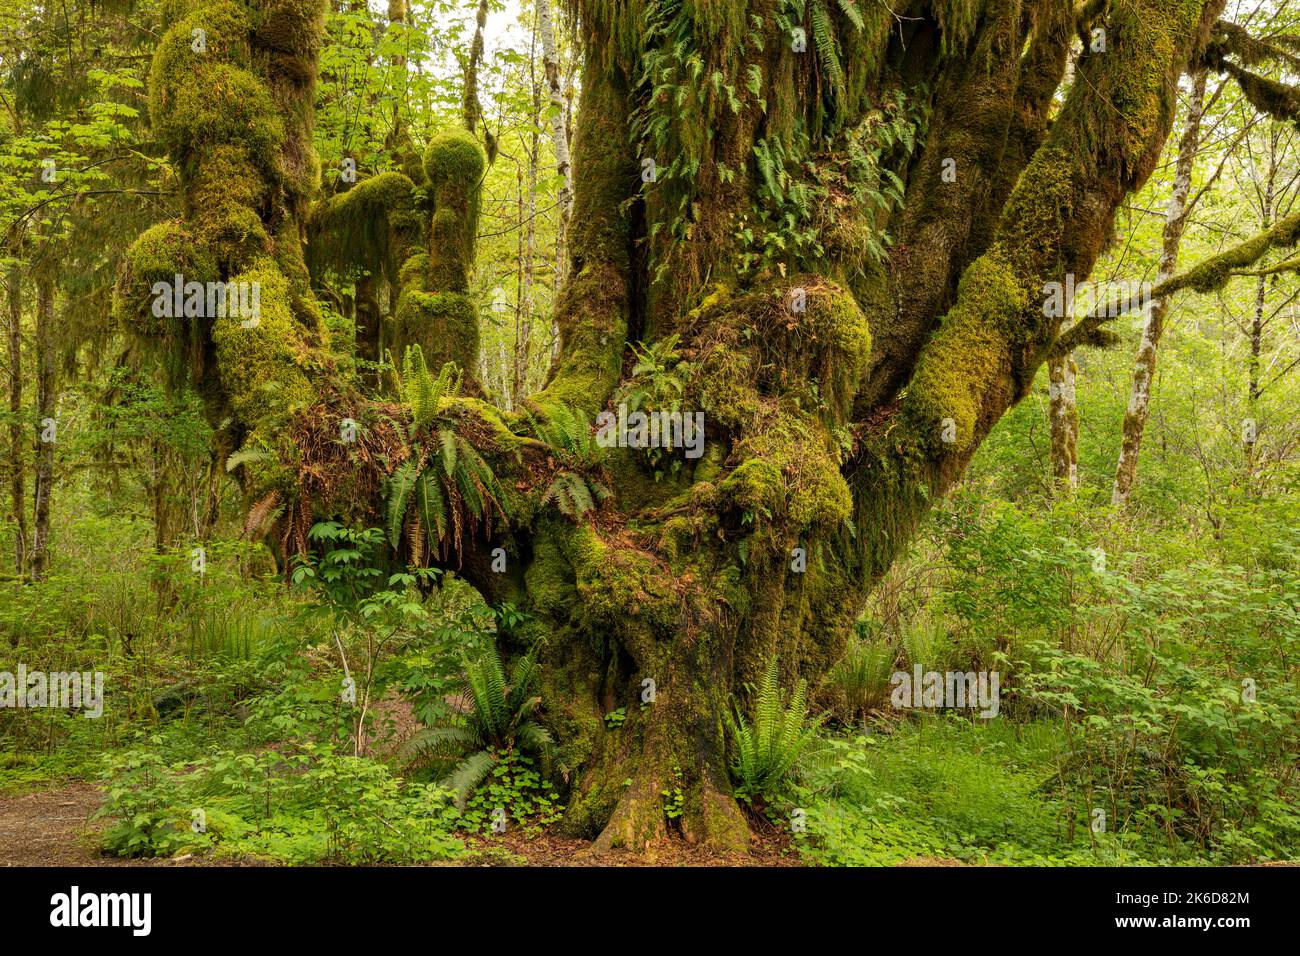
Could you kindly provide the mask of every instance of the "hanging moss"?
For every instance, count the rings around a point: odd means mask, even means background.
[[[1221,67],[1236,79],[1243,93],[1254,108],[1263,113],[1284,122],[1291,122],[1300,128],[1300,87],[1286,84],[1251,72],[1225,61]]]
[[[307,249],[307,261],[313,275],[321,275],[326,268],[345,273],[361,267],[373,275],[385,275],[392,284],[402,286],[410,280],[405,270],[398,271],[416,250],[421,232],[419,216],[415,206],[414,183],[403,173],[390,171],[360,180],[350,189],[337,193],[313,207],[309,227],[310,240]],[[426,259],[421,271],[427,271],[427,254],[421,253]]]
[[[179,273],[185,281],[205,283],[217,281],[220,275],[215,258],[183,221],[169,220],[152,226],[137,238],[123,259],[114,288],[112,309],[115,320],[160,361],[170,386],[177,387],[189,376],[197,382],[203,378],[209,325],[204,321],[174,314],[170,317],[155,315],[154,305],[157,299],[156,284],[161,283],[168,289],[172,288]]]

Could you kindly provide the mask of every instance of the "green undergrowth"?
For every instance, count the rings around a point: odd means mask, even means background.
[[[1057,761],[1065,745],[1060,731],[1048,724],[974,723],[964,718],[932,717],[903,724],[889,732],[852,733],[831,737],[807,764],[805,783],[794,799],[804,801],[806,833],[795,835],[803,856],[811,864],[843,866],[895,865],[912,860],[954,860],[973,865],[1163,865],[1207,861],[1169,850],[1151,832],[1138,828],[1094,834],[1088,815],[1072,811],[1051,793]]]

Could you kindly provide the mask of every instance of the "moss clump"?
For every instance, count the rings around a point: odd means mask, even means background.
[[[319,53],[323,31],[326,6],[325,0],[259,0],[256,10],[254,30],[258,47],[291,54],[310,63],[316,59]]]
[[[429,272],[431,290],[447,292],[465,292],[473,262],[482,181],[486,168],[486,156],[475,138],[463,129],[443,131],[430,142],[424,157],[424,166],[434,203],[434,213],[431,228]]]
[[[786,538],[814,530],[833,531],[851,516],[852,506],[850,491],[840,471],[838,455],[830,452],[823,425],[805,413],[783,409],[764,418],[751,435],[738,442],[733,449],[733,455],[745,459],[719,483],[719,503],[725,507],[729,505],[751,513],[759,527],[765,522],[777,523]]]
[[[212,338],[216,349],[218,369],[226,396],[240,421],[251,424],[270,419],[283,420],[290,413],[309,406],[316,395],[305,366],[306,354],[302,348],[300,331],[291,309],[288,282],[272,260],[262,258],[248,270],[233,277],[234,282],[256,283],[259,293],[260,313],[255,320],[230,315],[214,320]]]
[[[263,171],[274,175],[276,155],[285,137],[285,128],[267,86],[250,70],[253,59],[249,39],[250,20],[246,12],[234,2],[220,2],[182,17],[163,37],[155,54],[150,77],[150,114],[154,129],[170,152],[182,159],[182,176],[192,169],[197,158],[207,147],[225,144],[239,144],[248,149]],[[204,51],[193,49],[195,29],[203,31]]]
[[[195,281],[203,283],[217,280],[219,274],[216,261],[204,244],[199,241],[186,223],[180,220],[169,220],[154,225],[141,234],[130,247],[125,257],[114,288],[113,312],[117,320],[133,333],[146,338],[160,338],[175,334],[176,319],[155,316],[153,307],[156,297],[154,287],[156,283],[173,284],[178,273],[184,282]]]
[[[419,217],[415,209],[415,186],[405,174],[391,171],[360,180],[351,188],[330,197],[313,207],[309,224],[308,265],[317,276],[327,267],[345,273],[358,268],[386,276],[391,284],[405,286],[415,277],[408,271],[420,237]],[[427,270],[427,254],[420,253],[421,273]]]
[[[1011,360],[1009,342],[1022,317],[1030,310],[1030,301],[1015,272],[995,249],[972,265],[962,280],[957,304],[946,318],[923,354],[904,398],[904,414],[921,446],[940,455],[968,447],[976,432],[976,423],[983,410],[983,388],[998,380],[998,370],[1008,370]]]
[[[1163,296],[1185,288],[1203,293],[1215,291],[1223,287],[1233,275],[1255,263],[1272,248],[1287,248],[1300,242],[1300,210],[1278,220],[1270,229],[1203,261],[1183,274],[1160,284],[1152,295]],[[1272,271],[1282,271],[1293,266],[1283,262]]]
[[[402,293],[392,324],[389,337],[395,355],[402,355],[408,345],[419,344],[431,368],[440,368],[444,362],[454,362],[463,370],[475,370],[478,364],[479,332],[477,309],[468,295],[456,292],[424,292],[408,289]]]
[[[752,458],[743,462],[722,480],[718,488],[719,499],[722,503],[769,520],[785,512],[786,494],[786,484],[780,468],[773,462],[758,458]]]

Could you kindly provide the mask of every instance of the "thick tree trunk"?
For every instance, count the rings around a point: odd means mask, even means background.
[[[1132,387],[1122,429],[1122,445],[1112,490],[1112,505],[1121,508],[1126,505],[1136,479],[1137,466],[1143,435],[1150,412],[1150,398],[1156,370],[1158,351],[1168,314],[1170,296],[1154,298],[1147,308],[1139,349],[1135,359]],[[1173,188],[1166,209],[1161,255],[1156,280],[1158,284],[1172,277],[1176,271],[1183,232],[1191,210],[1187,205],[1195,157],[1200,144],[1200,129],[1204,108],[1207,71],[1203,69],[1195,72],[1188,108],[1186,126],[1180,141]]]
[[[1174,85],[1222,8],[1222,0],[1137,0],[1109,11],[1107,53],[1083,57],[1076,82],[1049,128],[1050,103],[1063,75],[1075,15],[1056,0],[911,6],[902,21],[882,6],[859,5],[871,22],[861,30],[836,12],[840,74],[825,51],[798,48],[759,4],[716,5],[700,17],[676,5],[583,3],[583,91],[573,147],[574,187],[569,276],[556,305],[561,350],[545,387],[513,417],[468,397],[445,414],[497,471],[505,523],[457,538],[396,514],[403,558],[447,557],[491,601],[511,600],[530,618],[505,640],[511,650],[543,642],[545,713],[559,743],[555,765],[568,790],[567,827],[606,845],[644,846],[678,825],[685,837],[736,849],[747,842],[746,819],[731,794],[724,716],[777,655],[783,680],[819,680],[836,660],[871,587],[909,543],[931,502],[951,488],[994,423],[1027,392],[1061,329],[1043,306],[1044,284],[1089,275],[1121,202],[1151,174],[1172,124]],[[167,276],[215,262],[221,279],[255,267],[266,285],[261,332],[218,320],[210,331],[224,397],[248,444],[274,452],[242,476],[256,517],[281,504],[284,547],[303,551],[314,514],[378,521],[385,471],[415,453],[373,405],[311,363],[324,336],[305,286],[297,231],[311,183],[282,174],[301,163],[310,110],[283,110],[286,137],[247,142],[263,115],[230,127],[176,105],[225,100],[189,50],[190,21],[181,20],[161,40],[150,111],[182,175],[187,218],[143,237],[118,290],[145,329],[152,268]],[[427,249],[409,244],[397,317],[432,357],[478,368],[477,309],[467,297],[483,152],[463,131],[435,138],[423,163],[434,205]],[[704,416],[704,440],[697,457],[674,449],[607,448],[600,467],[616,496],[597,516],[566,517],[547,502],[558,464],[532,423],[616,410],[638,386],[627,342],[651,343],[681,380],[679,396],[650,398],[646,410]],[[261,90],[300,105],[309,90],[319,22],[271,38],[264,32],[289,0],[263,0],[247,23],[234,3],[215,4],[259,55],[241,60],[237,42],[222,65],[262,104]],[[779,184],[840,162],[851,150],[880,160],[905,186],[905,208],[894,215],[809,178],[824,198],[799,213],[785,207]],[[917,121],[887,102],[896,89],[934,91],[922,155],[873,139],[886,111],[914,135]],[[340,210],[376,201],[412,235],[411,178],[389,173],[345,194]],[[312,439],[350,407],[375,413],[364,449]],[[223,219],[265,231],[251,250],[207,223]],[[247,189],[208,189],[241,156]],[[297,71],[263,68],[267,50],[289,49]],[[664,792],[681,790],[685,806],[679,824],[666,819]],[[782,232],[791,220],[820,234],[812,249]],[[888,227],[898,241],[892,256],[866,254]],[[629,716],[619,731],[606,728],[602,715],[623,706]],[[511,558],[502,574],[487,556],[498,546]]]

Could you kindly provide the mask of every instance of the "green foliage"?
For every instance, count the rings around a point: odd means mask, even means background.
[[[516,750],[495,748],[491,753],[490,769],[465,804],[463,818],[468,829],[492,832],[492,825],[499,820],[510,819],[533,836],[559,820],[563,812],[563,806],[552,784],[539,773],[532,758]]]
[[[839,718],[850,722],[864,718],[868,712],[885,706],[889,698],[890,679],[894,670],[897,654],[893,646],[883,640],[872,640],[859,631],[850,641],[843,658],[831,671],[827,678],[829,696]]]
[[[681,355],[679,334],[673,333],[650,343],[629,343],[635,359],[629,375],[620,385],[615,394],[615,404],[626,404],[628,412],[669,413],[682,411],[682,401],[687,385],[697,369]],[[636,451],[654,474],[656,482],[667,475],[676,476],[684,465],[681,450],[673,448],[670,440],[662,437],[658,447],[642,447]]]
[[[121,856],[163,856],[204,851],[227,857],[250,857],[290,863],[411,864],[451,858],[463,853],[463,844],[452,833],[461,821],[446,789],[396,780],[384,765],[364,758],[346,757],[309,747],[299,752],[258,754],[224,751],[173,767],[149,750],[132,750],[108,757],[105,770],[108,791],[98,815],[109,820],[101,839],[105,851]]]
[[[843,97],[847,84],[842,58],[842,51],[833,12],[836,7],[853,30],[862,31],[866,25],[856,0],[836,0],[833,5],[827,0],[782,0],[777,19],[778,25],[787,36],[798,23],[807,22],[811,28],[811,34],[823,72],[827,79],[830,92],[833,98]]]
[[[454,363],[449,362],[444,364],[436,377],[428,370],[421,345],[408,345],[404,352],[401,375],[396,376],[398,392],[411,411],[410,433],[412,437],[425,431],[430,427],[460,390],[462,375]]]
[[[734,234],[742,246],[741,273],[756,276],[778,266],[789,272],[825,271],[834,263],[859,273],[886,260],[892,239],[877,223],[887,222],[889,213],[903,204],[904,184],[892,167],[907,160],[924,136],[926,117],[920,105],[896,93],[866,112],[859,123],[838,133],[826,146],[814,152],[807,134],[798,134],[787,144],[779,139],[760,138],[752,146],[758,185],[751,215],[735,222]]]
[[[458,761],[447,779],[447,784],[456,792],[458,804],[463,809],[471,793],[493,774],[503,752],[518,752],[546,757],[549,753],[551,741],[550,733],[533,718],[541,703],[536,693],[540,678],[535,649],[519,658],[512,667],[508,681],[496,646],[487,646],[477,653],[462,657],[461,713],[458,720],[420,730],[406,744],[402,753],[420,766]]]
[[[682,773],[679,766],[673,765],[673,771],[674,785],[660,791],[663,798],[663,808],[665,817],[670,824],[681,819],[685,810],[685,797],[680,784]]]
[[[635,358],[629,379],[620,389],[620,400],[625,401],[630,411],[645,409],[677,410],[692,372],[692,364],[683,360],[679,348],[679,336],[674,333],[650,343],[637,343],[630,345]]]
[[[1197,664],[1185,646],[1167,644],[1142,655],[1141,670],[1128,674],[1086,657],[1066,654],[1051,646],[1032,645],[1021,692],[1025,699],[1060,716],[1067,733],[1067,746],[1053,787],[1064,801],[1074,803],[1081,817],[1092,807],[1104,808],[1112,826],[1162,834],[1172,848],[1182,844],[1202,847],[1221,859],[1286,859],[1300,840],[1299,786],[1282,767],[1293,767],[1300,754],[1294,715],[1300,705],[1300,692],[1282,669],[1268,663],[1233,683]]]
[[[830,738],[805,764],[803,784],[791,798],[806,812],[806,833],[796,835],[805,858],[818,865],[889,866],[909,861],[931,864],[938,858],[982,865],[1120,865],[1164,859],[1162,847],[1132,832],[1092,834],[1086,822],[1069,826],[1065,807],[1041,788],[1063,743],[1060,730],[1048,726],[1000,721],[974,723],[958,717],[929,718],[885,733]]]
[[[611,496],[600,462],[601,451],[594,438],[591,424],[583,411],[560,404],[549,406],[545,422],[528,413],[527,419],[534,434],[550,447],[557,469],[541,500],[542,506],[554,503],[563,515],[575,519],[594,509]]]
[[[732,774],[737,784],[736,796],[747,801],[775,796],[785,784],[790,772],[812,742],[824,716],[809,720],[806,703],[806,682],[801,679],[787,698],[779,686],[777,660],[772,658],[754,697],[754,723],[750,725],[737,704],[734,717],[726,715],[733,746]]]
[[[480,527],[490,536],[494,518],[504,519],[503,496],[496,474],[474,445],[457,431],[453,397],[460,388],[461,375],[453,363],[445,363],[435,378],[427,368],[420,345],[408,346],[397,386],[413,417],[408,430],[411,454],[394,470],[386,485],[386,525],[389,544],[397,549],[405,532],[412,561],[422,562],[429,547],[427,535],[443,557],[461,551],[465,535],[474,535]]]

